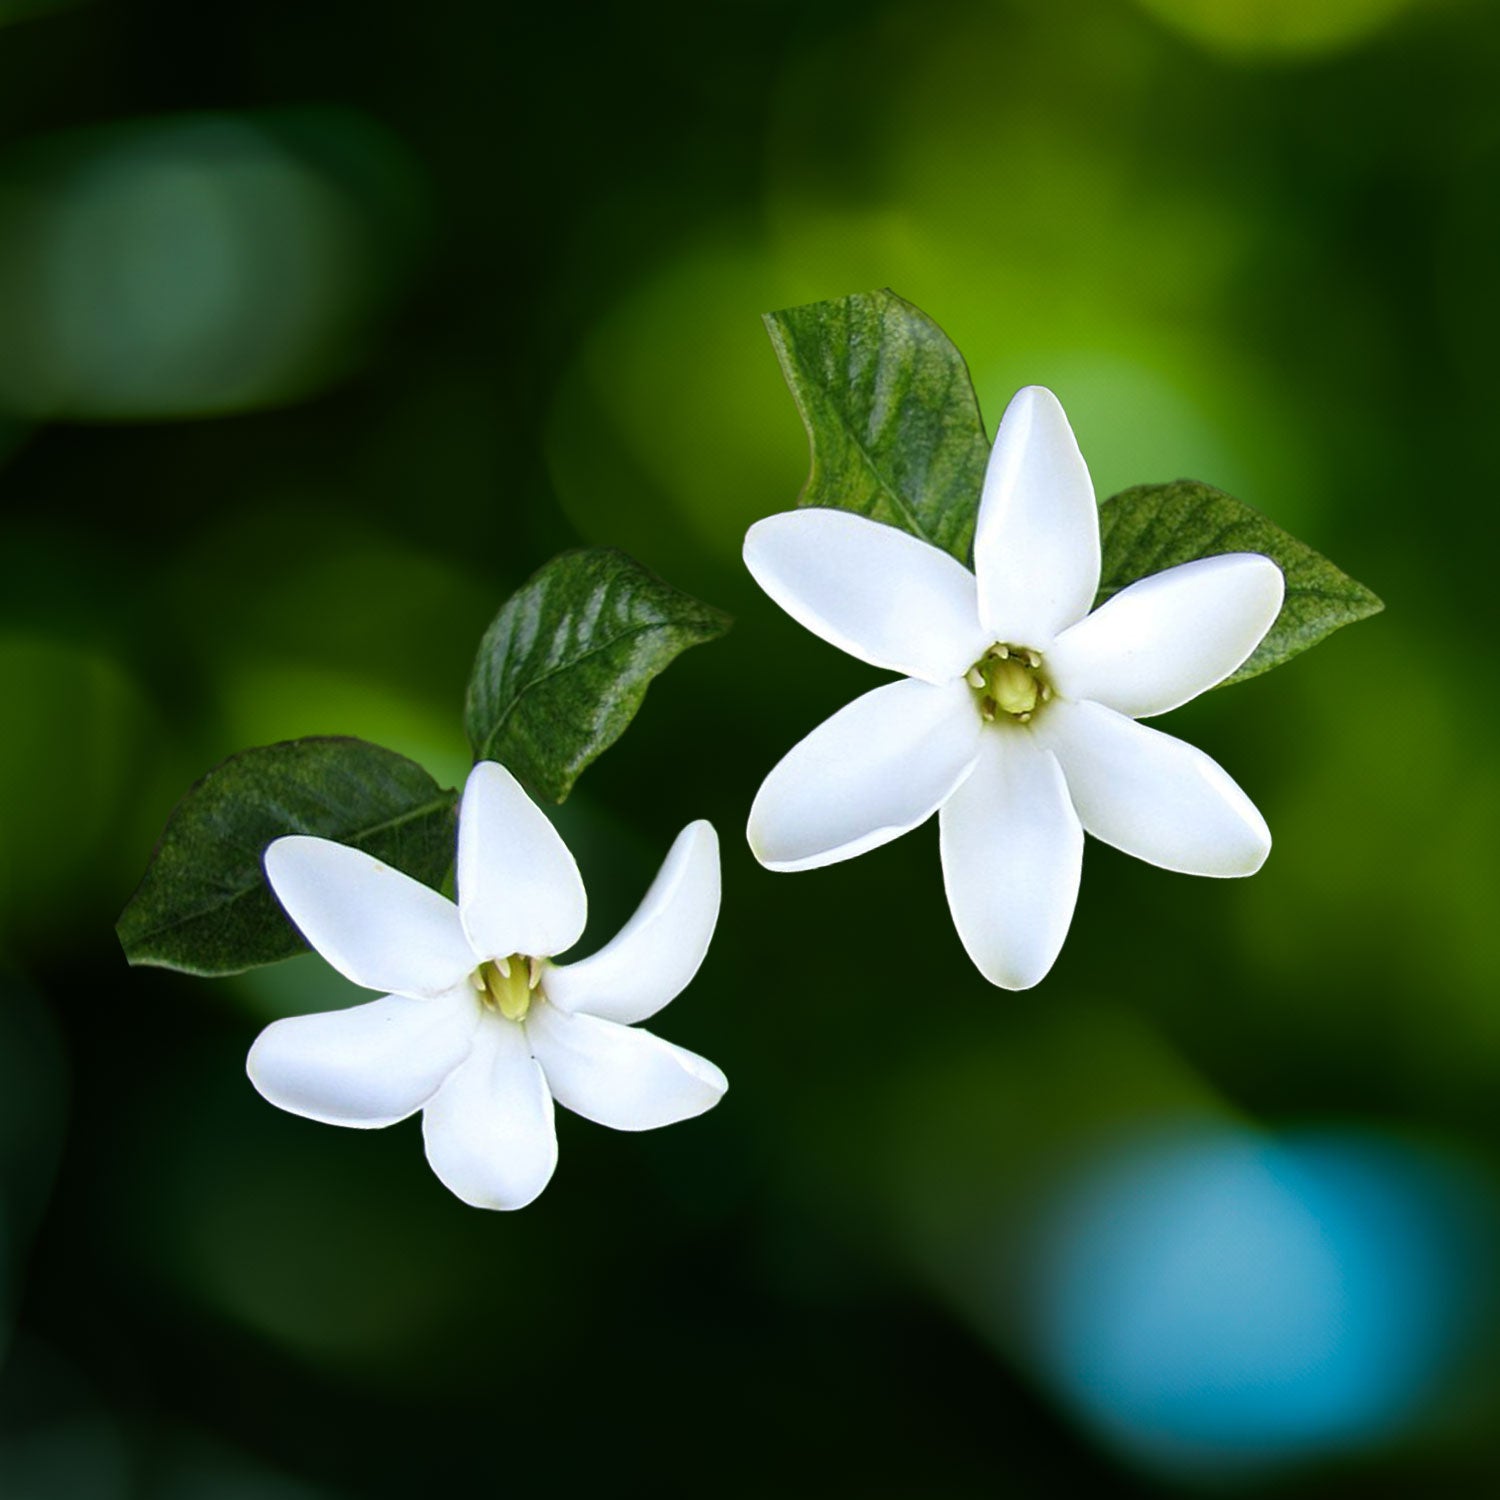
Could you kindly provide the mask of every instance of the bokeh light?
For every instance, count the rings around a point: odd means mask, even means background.
[[[307,395],[344,367],[401,258],[400,230],[411,212],[405,157],[367,121],[326,113],[283,120],[225,115],[146,121],[43,142],[15,155],[0,180],[0,406],[29,417],[161,418],[240,410]],[[296,145],[299,133],[376,160],[375,183],[387,201],[367,201]]]
[[[1491,1190],[1449,1157],[1348,1129],[1273,1139],[1252,1132],[1184,1128],[1112,1146],[1059,1185],[1051,1210],[1040,1218],[1027,1277],[1032,1298],[1029,1335],[1044,1375],[1101,1435],[1152,1467],[1206,1478],[1394,1441],[1452,1390],[1460,1355],[1470,1352],[1490,1308],[1484,1271],[1494,1250]]]
[[[1321,55],[1355,45],[1378,32],[1400,14],[1420,4],[1422,0],[1320,0],[1316,5],[1290,0],[1137,0],[1143,9],[1191,39],[1233,56],[1271,59]]]

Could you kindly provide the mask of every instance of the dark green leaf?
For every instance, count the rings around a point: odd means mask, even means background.
[[[989,448],[969,372],[961,354],[933,320],[888,289],[767,313],[766,326],[810,438],[812,468],[798,503],[849,510],[908,531],[944,549],[967,565]]]
[[[419,765],[387,749],[353,738],[317,737],[279,743],[243,752],[222,763],[191,788],[171,814],[142,881],[116,924],[128,961],[207,975],[229,974],[289,957],[307,948],[263,880],[262,855],[270,841],[285,834],[311,834],[354,845],[431,886],[440,887],[454,858],[456,792],[442,789]]]
[[[1286,585],[1285,603],[1276,621],[1253,655],[1225,683],[1238,682],[1275,667],[1310,647],[1340,627],[1376,613],[1384,607],[1376,595],[1248,505],[1202,482],[1181,479],[1172,483],[1136,486],[1111,497],[1101,505],[1102,575],[1098,604],[1138,579],[1190,560],[1234,552],[1255,552],[1269,557],[1282,568]]]
[[[481,641],[469,685],[465,722],[476,759],[498,759],[540,796],[563,802],[580,773],[619,737],[639,708],[650,681],[683,651],[720,636],[730,626],[728,616],[668,586],[624,554],[610,549],[589,549],[562,554],[541,568],[503,606]]]

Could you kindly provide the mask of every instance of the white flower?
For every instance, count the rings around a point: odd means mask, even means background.
[[[1033,386],[1016,394],[1002,420],[987,467],[974,542],[974,572],[907,532],[840,510],[809,508],[770,517],[749,528],[744,561],[761,587],[800,624],[857,658],[907,675],[856,699],[798,743],[770,773],[752,806],[747,836],[758,859],[772,870],[805,870],[846,859],[896,838],[940,811],[941,854],[948,901],[964,948],[990,982],[1013,990],[1033,986],[1049,972],[1066,935],[1076,900],[1084,832],[1168,870],[1215,876],[1248,875],[1269,853],[1270,832],[1247,796],[1214,761],[1188,744],[1135,722],[1179,706],[1228,676],[1247,658],[1276,619],[1284,595],[1281,570],[1263,555],[1239,553],[1193,561],[1133,583],[1090,614],[1100,578],[1099,522],[1092,484],[1063,411],[1050,391]]]
[[[261,1094],[279,1107],[314,1120],[355,1127],[384,1127],[422,1110],[427,1160],[455,1195],[476,1207],[514,1209],[531,1202],[547,1184],[557,1161],[553,1100],[599,1124],[640,1131],[692,1117],[715,1105],[728,1087],[723,1072],[703,1058],[631,1026],[660,1010],[689,983],[706,953],[721,903],[718,843],[712,826],[700,820],[682,830],[638,910],[610,943],[583,961],[560,966],[549,957],[575,943],[586,924],[586,895],[574,860],[552,825],[503,766],[484,761],[468,777],[459,817],[456,903],[359,850],[317,837],[277,838],[265,852],[265,874],[288,915],[317,953],[353,983],[391,994],[348,1009],[276,1021],[262,1032],[250,1051],[246,1071]]]

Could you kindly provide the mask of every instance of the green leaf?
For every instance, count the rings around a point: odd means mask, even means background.
[[[764,321],[807,431],[811,448],[811,472],[798,501],[800,505],[843,508],[907,530],[967,563],[990,448],[965,360],[936,322],[888,289],[767,313]]]
[[[457,792],[443,789],[419,765],[389,750],[354,738],[317,737],[283,742],[246,751],[223,762],[192,787],[172,812],[142,880],[120,918],[116,930],[129,961],[204,975],[230,974],[295,955],[307,949],[263,879],[262,854],[273,838],[288,834],[311,834],[354,845],[435,888],[442,884],[454,858]]]
[[[639,708],[650,682],[685,649],[720,637],[731,623],[726,615],[674,589],[622,553],[611,549],[585,549],[560,555],[538,571],[503,606],[482,639],[470,679],[465,721],[476,760],[498,759],[540,796],[563,802],[581,772],[619,737]]]
[[[1220,686],[1258,675],[1311,647],[1340,627],[1379,612],[1384,606],[1376,595],[1248,505],[1200,481],[1180,480],[1171,483],[1136,486],[1110,497],[1101,505],[1102,579],[1096,605],[1138,579],[1190,560],[1234,552],[1255,552],[1269,557],[1282,568],[1286,586],[1285,602],[1273,626],[1251,657]]]

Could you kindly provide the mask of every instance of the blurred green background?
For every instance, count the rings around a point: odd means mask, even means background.
[[[1495,409],[1500,396],[1500,11],[1478,0],[772,0],[596,6],[0,0],[0,1492],[9,1500],[269,1500],[593,1490],[614,1494],[1138,1496],[1218,1488],[1313,1497],[1496,1493],[1493,1270],[1500,1143],[1500,760],[1495,741]],[[807,448],[758,314],[887,284],[934,315],[968,356],[991,429],[1015,387],[1049,384],[1067,407],[1100,492],[1187,474],[1248,499],[1379,592],[1388,610],[1281,671],[1186,706],[1164,726],[1214,753],[1267,814],[1277,847],[1250,882],[1192,881],[1091,845],[1070,944],[1038,990],[994,992],[965,961],[943,902],[933,827],[828,871],[776,877],[753,864],[741,832],[758,781],[791,743],[879,676],[803,633],[756,592],[737,560],[745,525],[795,500]],[[631,1137],[560,1117],[561,1167],[541,1201],[516,1216],[467,1210],[424,1167],[416,1125],[345,1133],[277,1113],[244,1080],[243,1055],[266,1019],[359,998],[312,958],[218,983],[125,968],[111,928],[177,795],[231,751],[307,732],[362,734],[462,778],[461,695],[477,637],[507,592],[559,548],[615,544],[738,619],[728,639],[685,656],[559,815],[593,897],[587,948],[614,932],[682,823],[707,815],[725,838],[725,915],[705,967],[659,1029],[726,1068],[732,1091],[701,1121]]]

